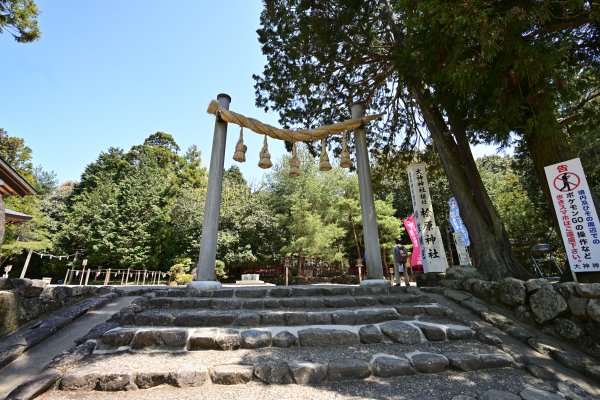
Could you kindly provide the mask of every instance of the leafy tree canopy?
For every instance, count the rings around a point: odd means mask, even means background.
[[[61,212],[63,217],[57,242],[67,252],[83,251],[91,264],[109,267],[161,269],[165,270],[182,257],[196,258],[197,254],[206,183],[206,172],[201,165],[200,154],[194,146],[182,156],[178,153],[180,149],[171,135],[161,132],[149,136],[142,145],[133,146],[129,153],[114,147],[100,154],[97,160],[86,167],[80,183],[76,184],[66,201],[67,209]]]
[[[37,17],[40,12],[33,0],[0,0],[0,34],[6,31],[18,42],[24,43],[33,41],[39,39],[41,34],[37,22]]]

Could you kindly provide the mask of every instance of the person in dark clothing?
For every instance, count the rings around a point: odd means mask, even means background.
[[[393,249],[394,265],[394,273],[396,286],[400,286],[400,273],[403,273],[405,284],[406,286],[410,286],[410,279],[406,270],[406,263],[408,256],[408,252],[406,248],[402,244],[400,239],[396,239],[396,244]]]

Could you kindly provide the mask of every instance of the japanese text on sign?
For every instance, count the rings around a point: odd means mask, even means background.
[[[591,195],[580,160],[578,158],[545,167],[545,171],[566,251],[572,271],[577,272],[587,272],[600,271],[600,237],[598,231],[598,216],[591,198]]]
[[[411,164],[407,169],[408,174],[414,213],[414,218],[418,235],[418,241],[420,249],[424,272],[445,272],[448,267],[439,229],[435,224],[435,220],[427,180],[425,166],[424,164]]]

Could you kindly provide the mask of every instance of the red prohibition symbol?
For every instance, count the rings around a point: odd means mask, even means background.
[[[558,175],[554,180],[553,184],[556,189],[562,192],[568,192],[574,190],[578,187],[580,183],[580,179],[578,175],[572,172],[565,172]]]

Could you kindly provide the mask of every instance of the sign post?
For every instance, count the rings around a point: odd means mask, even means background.
[[[81,286],[83,283],[85,271],[87,264],[88,260],[86,259],[84,259],[82,263],[82,271],[81,273],[82,275],[80,279],[79,285]]]
[[[408,166],[407,170],[414,212],[414,217],[416,224],[419,240],[424,273],[428,273],[432,272],[441,273],[446,272],[448,265],[439,228],[435,223],[433,211],[426,173],[426,166],[422,163],[415,163]]]
[[[464,236],[462,232],[454,232],[453,235],[458,256],[459,260],[459,265],[464,266],[470,266],[471,262],[469,254],[466,247]]]
[[[289,280],[289,273],[290,259],[286,257],[285,260],[284,264],[285,268],[285,286],[288,286]]]
[[[21,273],[20,278],[25,278],[25,276],[33,251],[33,249],[29,249],[28,253],[23,269]]]
[[[591,194],[579,157],[559,163],[545,167],[545,171],[549,187],[571,270],[574,279],[577,283],[576,273],[600,271],[600,225],[597,212],[593,203]]]

